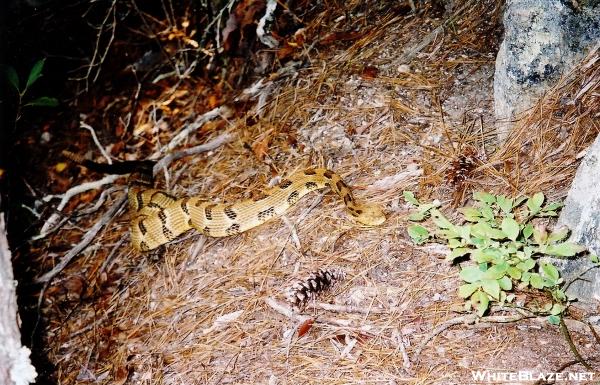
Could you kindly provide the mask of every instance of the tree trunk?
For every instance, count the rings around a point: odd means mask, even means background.
[[[6,235],[6,228],[4,220],[4,214],[0,211],[0,385],[26,385],[35,381],[37,374],[29,359],[30,353],[29,349],[21,345],[17,304],[15,291],[16,283],[14,279],[10,252]]]

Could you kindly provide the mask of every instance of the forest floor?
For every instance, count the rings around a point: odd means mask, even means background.
[[[502,8],[493,0],[470,3],[451,12],[394,13],[381,9],[361,14],[343,13],[313,22],[331,33],[319,35],[319,44],[311,44],[311,25],[279,54],[299,57],[242,91],[211,99],[214,90],[202,90],[191,80],[177,82],[139,100],[133,136],[125,142],[100,134],[101,146],[119,159],[142,159],[225,138],[222,146],[176,161],[158,175],[158,185],[178,196],[201,195],[216,201],[234,201],[252,196],[290,173],[312,166],[333,168],[352,187],[358,199],[379,204],[388,216],[382,227],[362,228],[348,218],[338,198],[329,193],[309,195],[281,218],[231,238],[212,239],[192,231],[151,256],[134,251],[129,244],[127,208],[114,206],[125,194],[126,176],[66,201],[64,212],[79,214],[35,244],[42,279],[98,224],[99,231],[89,244],[48,282],[40,310],[44,349],[58,383],[155,384],[454,384],[493,383],[473,378],[473,371],[499,373],[591,372],[576,362],[562,332],[542,315],[498,324],[493,318],[474,320],[461,311],[464,301],[458,297],[459,268],[444,259],[448,251],[442,244],[414,245],[407,233],[409,206],[401,195],[407,189],[424,201],[439,200],[449,218],[478,190],[515,195],[542,191],[553,200],[565,197],[580,154],[596,133],[581,134],[587,118],[553,121],[552,114],[530,113],[505,145],[498,146],[494,130],[493,95],[494,62],[502,34]],[[298,313],[285,302],[285,291],[295,280],[321,268],[344,270],[346,277]],[[52,193],[60,194],[72,187],[105,177],[55,157],[47,166]],[[598,343],[574,310],[566,317],[574,344],[598,368]],[[83,118],[92,126],[100,125],[124,100],[103,94]],[[105,160],[86,129],[70,140],[59,142],[69,149]],[[478,167],[466,170],[465,181],[452,180],[450,168],[469,154],[478,157]],[[541,103],[552,103],[584,86],[576,78]],[[582,139],[575,141],[545,137],[536,130],[560,126],[567,133]],[[525,302],[545,301],[542,295],[522,291],[518,296]],[[508,310],[495,310],[489,316],[515,316]],[[565,110],[561,116],[575,116],[576,110]],[[495,383],[535,383],[521,380]],[[212,110],[211,118],[196,120]],[[599,72],[597,62],[587,70]]]

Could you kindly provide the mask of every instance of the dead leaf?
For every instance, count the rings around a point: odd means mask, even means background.
[[[60,162],[56,164],[55,167],[56,172],[60,173],[66,169],[68,165],[66,162]]]
[[[280,48],[277,52],[277,56],[279,60],[284,60],[292,56],[297,49],[297,44],[290,42],[288,42]]]
[[[268,150],[270,141],[270,137],[266,136],[264,139],[253,144],[252,149],[254,153],[258,160],[263,161],[264,159],[268,154]]]
[[[363,68],[363,70],[360,76],[364,79],[369,80],[375,79],[378,75],[379,69],[373,66],[367,66]]]
[[[299,338],[306,334],[312,327],[314,323],[314,319],[310,318],[306,320],[298,327],[298,336]]]

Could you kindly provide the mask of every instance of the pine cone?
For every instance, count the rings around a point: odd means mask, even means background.
[[[295,282],[286,292],[286,298],[290,303],[299,308],[303,307],[307,302],[315,298],[320,294],[329,289],[339,281],[343,280],[346,274],[342,271],[337,269],[321,269],[310,274],[306,279]]]
[[[457,155],[451,163],[450,167],[446,170],[446,178],[449,183],[454,186],[460,186],[466,179],[470,177],[472,171],[481,163],[476,150],[472,147],[468,147],[463,150],[463,152]]]

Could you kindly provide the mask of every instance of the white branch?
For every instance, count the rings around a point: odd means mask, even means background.
[[[108,164],[112,164],[112,161],[110,157],[103,146],[100,143],[97,137],[95,130],[89,125],[81,121],[80,123],[80,127],[88,130],[91,134],[94,142],[101,153],[105,158],[107,160]]]
[[[59,204],[56,208],[57,213],[53,213],[44,224],[41,229],[39,235],[33,239],[39,239],[43,238],[53,230],[55,226],[59,223],[61,216],[60,212],[61,212],[72,197],[86,191],[98,188],[106,184],[110,184],[117,180],[122,175],[108,175],[103,178],[96,181],[83,183],[69,189],[63,194],[45,196],[42,201],[47,202],[53,199],[62,198]]]
[[[97,234],[104,226],[110,222],[117,212],[126,201],[127,195],[124,193],[102,217],[86,234],[82,240],[64,256],[58,264],[50,271],[35,280],[36,283],[44,283],[49,281],[67,266],[70,261],[88,246]]]
[[[175,148],[193,132],[197,130],[201,127],[206,123],[220,116],[224,116],[226,117],[231,115],[231,110],[226,106],[221,106],[211,110],[196,118],[194,122],[191,123],[175,136],[164,149],[167,152],[171,151]]]
[[[266,8],[265,13],[259,22],[256,30],[257,36],[261,42],[270,48],[275,48],[279,45],[277,40],[271,36],[266,33],[265,27],[267,23],[271,24],[273,21],[274,15],[277,5],[277,0],[268,0]]]
[[[204,144],[199,145],[173,153],[167,155],[156,163],[153,168],[153,174],[155,175],[163,169],[167,167],[174,161],[184,157],[198,154],[204,152],[210,151],[215,149],[229,142],[234,138],[233,134],[229,133],[225,133],[210,141]],[[173,141],[167,145],[170,146]]]

